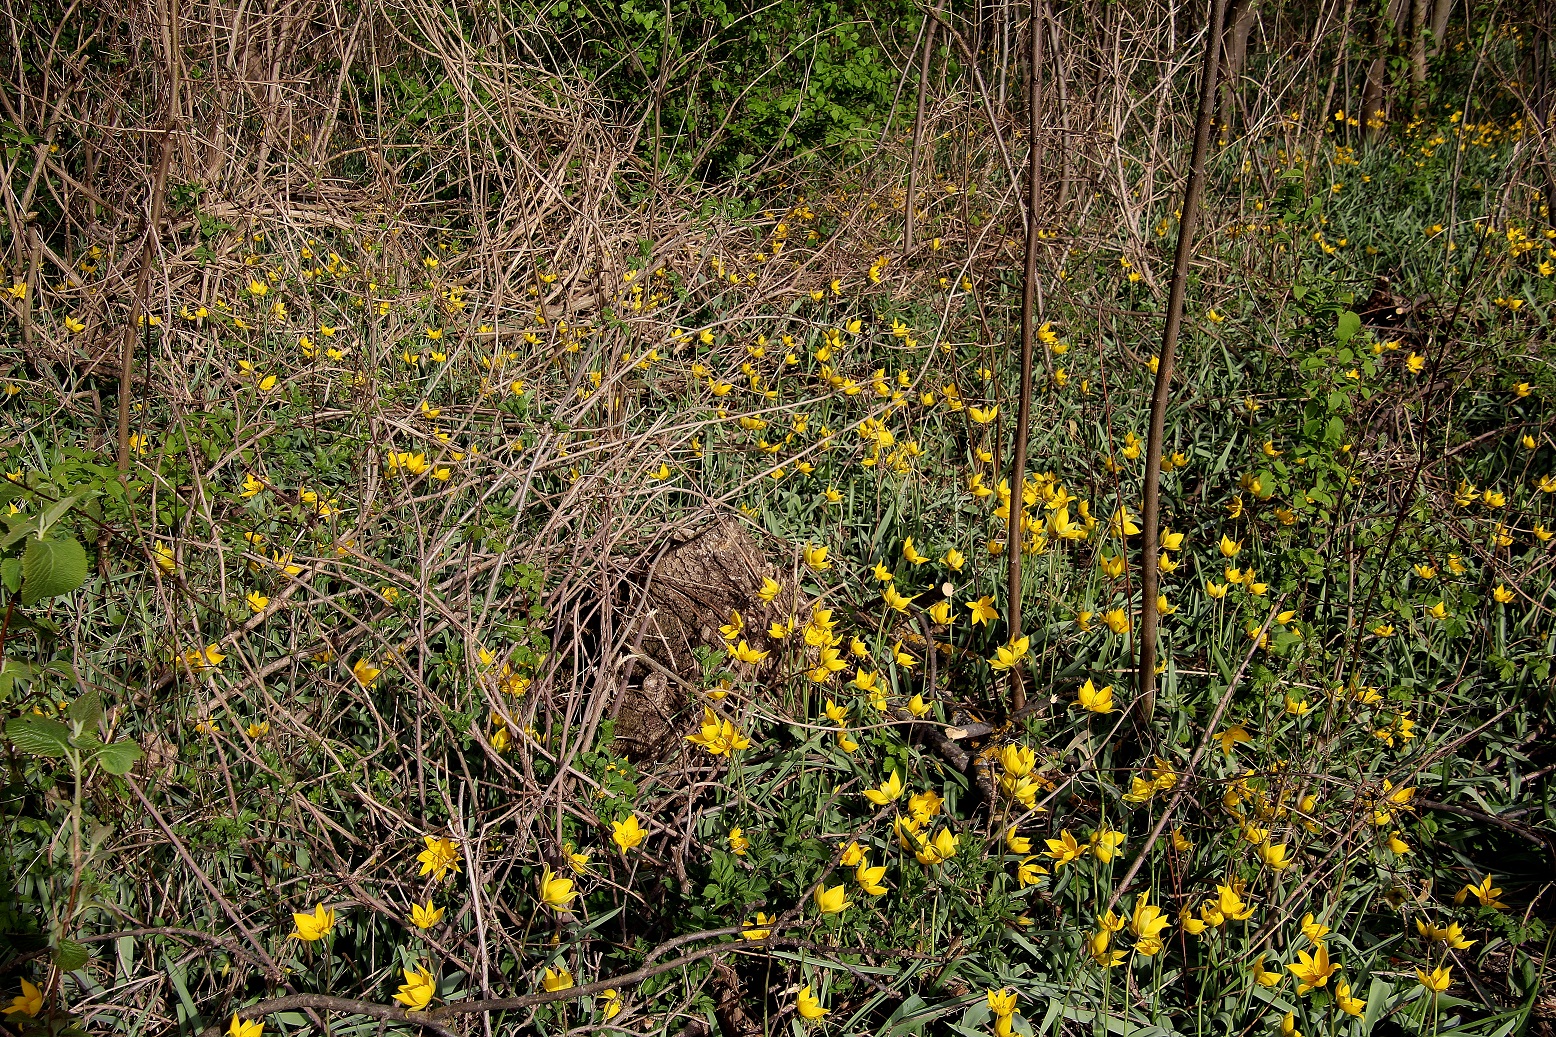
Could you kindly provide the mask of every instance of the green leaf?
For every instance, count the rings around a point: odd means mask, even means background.
[[[61,938],[52,952],[52,958],[55,965],[64,972],[69,972],[77,970],[85,966],[91,957],[89,948],[85,945],[76,941]]]
[[[80,495],[71,495],[56,502],[44,511],[39,521],[39,531],[46,531],[60,520],[80,498]]]
[[[96,758],[103,770],[110,774],[121,776],[129,772],[144,754],[138,744],[131,740],[125,739],[104,746]]]
[[[44,598],[59,596],[71,592],[84,582],[87,574],[87,558],[83,546],[72,537],[50,537],[29,541],[22,559],[23,580],[21,602],[25,608]]]
[[[70,747],[69,739],[70,729],[58,721],[31,713],[6,721],[5,734],[20,751],[32,755],[48,757],[64,756]]]
[[[88,730],[95,729],[103,714],[103,709],[100,694],[94,689],[72,702],[68,710],[68,714],[71,720],[80,724]]]
[[[19,558],[9,557],[0,562],[0,581],[9,593],[14,594],[19,592],[21,584],[21,563]]]
[[[1343,346],[1361,329],[1361,319],[1354,311],[1346,310],[1339,314],[1335,335],[1337,343]]]

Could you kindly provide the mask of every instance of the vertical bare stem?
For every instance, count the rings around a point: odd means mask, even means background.
[[[1142,508],[1142,599],[1136,716],[1147,723],[1154,711],[1158,608],[1158,542],[1160,499],[1160,482],[1165,418],[1178,336],[1181,328],[1188,271],[1199,207],[1204,189],[1204,167],[1214,115],[1219,56],[1228,0],[1212,0],[1203,64],[1190,170],[1183,200],[1167,313],[1152,396]]]
[[[178,91],[178,0],[167,0],[166,70],[168,95],[164,127],[161,137],[160,153],[149,200],[139,267],[121,347],[118,408],[117,453],[119,471],[124,474],[129,468],[129,424],[133,377],[134,346],[139,320],[146,312],[145,303],[152,263],[156,253],[165,198],[167,177],[172,156],[173,135],[179,114]]]
[[[1042,195],[1040,133],[1040,82],[1044,28],[1037,0],[1033,0],[1029,28],[1031,48],[1029,71],[1028,123],[1029,153],[1025,271],[1021,323],[1021,368],[1017,423],[1009,477],[1010,495],[1007,546],[1007,591],[1009,636],[1013,640],[1019,637],[1022,629],[1021,575],[1022,534],[1020,520],[1024,509],[1023,490],[1033,384],[1034,328],[1037,281],[1038,223],[1037,208]],[[1025,707],[1025,693],[1019,667],[1011,667],[1010,709],[1013,713]]]
[[[914,122],[912,146],[906,192],[906,213],[904,243],[904,253],[912,252],[914,245],[914,239],[917,179],[923,136],[930,61],[939,14],[938,9],[930,15],[924,28],[923,47],[920,62],[916,113]]]

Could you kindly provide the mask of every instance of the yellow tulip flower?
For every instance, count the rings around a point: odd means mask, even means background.
[[[1077,704],[1089,711],[1101,714],[1106,714],[1113,711],[1113,690],[1111,684],[1097,690],[1089,677],[1079,690],[1077,697]]]
[[[1016,777],[1021,777],[1030,774],[1035,765],[1036,759],[1036,753],[1031,748],[1015,743],[1008,743],[1002,748],[1000,756],[1001,764],[1006,772]]]
[[[321,939],[331,931],[335,923],[336,917],[333,909],[327,909],[320,903],[312,913],[293,913],[295,927],[291,937],[307,942],[313,942]]]
[[[1056,868],[1079,859],[1089,847],[1082,846],[1067,829],[1062,830],[1058,839],[1047,839],[1047,856],[1054,860]]]
[[[877,788],[863,790],[863,795],[877,806],[883,806],[899,798],[904,789],[904,785],[897,771],[893,770],[888,779]]]
[[[1266,839],[1254,850],[1260,859],[1274,871],[1283,871],[1294,862],[1286,857],[1288,847],[1284,843],[1272,844]]]
[[[941,828],[932,839],[923,841],[915,851],[915,855],[920,864],[932,866],[954,858],[958,850],[959,837],[954,835],[946,828]]]
[[[624,854],[642,843],[648,833],[642,827],[635,814],[631,814],[623,821],[616,821],[612,823],[612,840]]]
[[[1451,983],[1452,966],[1444,965],[1436,968],[1429,974],[1419,968],[1415,969],[1419,984],[1433,996],[1447,990]]]
[[[972,625],[987,624],[999,618],[999,614],[992,604],[992,596],[985,595],[976,601],[965,603],[972,613]]]
[[[1128,536],[1138,535],[1140,531],[1133,518],[1125,507],[1120,506],[1115,511],[1110,521],[1111,528],[1115,536],[1122,538]]]
[[[1089,847],[1096,858],[1103,863],[1109,863],[1121,848],[1126,838],[1125,834],[1111,829],[1105,825],[1092,834],[1089,840]]]
[[[813,892],[813,898],[817,907],[822,914],[837,914],[847,909],[852,902],[846,899],[846,889],[844,885],[840,884],[829,889],[823,884],[819,884]]]
[[[460,869],[460,854],[458,846],[453,840],[429,835],[424,837],[424,848],[416,857],[421,866],[419,876],[432,875],[435,881],[442,881],[449,872],[459,873]]]
[[[1326,986],[1331,975],[1338,970],[1339,965],[1330,961],[1326,944],[1319,943],[1312,954],[1306,951],[1298,951],[1298,962],[1286,966],[1287,970],[1297,977],[1299,983],[1296,993],[1303,995],[1314,989]]]
[[[577,895],[573,888],[574,884],[571,879],[557,876],[546,866],[540,880],[540,898],[543,903],[557,913],[567,912]]]
[[[813,995],[810,985],[805,985],[798,992],[796,1002],[796,1010],[801,1017],[808,1021],[816,1021],[828,1014],[830,1010],[822,1006],[820,1000]]]
[[[362,687],[370,688],[376,679],[381,673],[381,669],[366,658],[361,658],[354,663],[351,671],[353,676]]]
[[[227,1031],[228,1037],[261,1037],[265,1028],[262,1020],[244,1021],[235,1011],[233,1015]]]
[[[3,1012],[7,1015],[20,1014],[35,1019],[43,1007],[43,997],[41,989],[23,977],[20,981],[21,987],[21,993],[13,998],[12,1004]],[[245,1034],[244,1037],[258,1037],[257,1034]],[[235,1026],[238,1018],[234,1015]]]
[[[425,906],[413,902],[411,906],[411,922],[419,929],[427,929],[438,924],[444,914],[445,908],[435,907],[430,899]]]
[[[870,867],[866,858],[857,868],[855,872],[856,880],[865,893],[874,896],[878,896],[887,892],[887,888],[881,882],[887,870],[885,865]]]
[[[759,664],[767,658],[769,653],[765,651],[759,651],[750,646],[743,638],[735,647],[733,652],[734,656],[738,661],[751,665]]]
[[[1271,987],[1278,985],[1283,979],[1282,973],[1267,971],[1263,965],[1266,955],[1261,953],[1249,964],[1249,971],[1253,973],[1254,979],[1260,986]]]

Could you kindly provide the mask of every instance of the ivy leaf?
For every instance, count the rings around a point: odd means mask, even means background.
[[[129,772],[144,754],[138,744],[132,740],[124,739],[104,746],[96,757],[103,770],[110,774],[121,776]]]
[[[59,596],[71,592],[84,582],[87,574],[87,558],[83,546],[72,537],[49,537],[30,540],[22,559],[22,581],[21,603],[25,608],[44,598]]]
[[[61,722],[33,714],[28,714],[6,721],[5,734],[19,750],[30,755],[49,757],[64,756],[70,747],[69,739],[70,729]]]

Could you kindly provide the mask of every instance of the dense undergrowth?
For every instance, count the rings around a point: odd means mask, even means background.
[[[1550,931],[1541,898],[1553,848],[1548,797],[1556,467],[1548,323],[1556,240],[1537,193],[1510,174],[1529,130],[1509,111],[1439,105],[1367,142],[1327,112],[1217,147],[1168,417],[1163,485],[1161,691],[1148,717],[1133,694],[1144,435],[1178,203],[1150,183],[1131,223],[1090,202],[1042,222],[1039,377],[1026,482],[1009,485],[1023,230],[994,137],[969,131],[941,138],[917,250],[901,253],[901,169],[884,162],[740,197],[747,215],[692,197],[669,235],[640,230],[581,266],[505,251],[478,229],[426,229],[394,215],[314,222],[196,208],[195,262],[154,286],[138,330],[128,476],[113,466],[112,379],[61,358],[119,347],[116,327],[88,316],[91,288],[18,279],[7,303],[56,360],[11,345],[4,402],[8,523],[1,689],[8,716],[1,963],[17,1033],[251,1031],[233,1013],[275,1029],[614,1032],[1509,1034],[1539,1025]],[[687,536],[734,524],[765,560],[737,610],[706,617],[692,667],[656,649],[655,564]],[[651,749],[618,738],[654,680],[668,689],[667,738]],[[1003,593],[1011,507],[1023,542],[1023,634],[1011,636]],[[67,259],[84,280],[119,257],[87,244]],[[1013,679],[1032,705],[1007,711]]]

